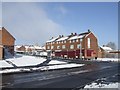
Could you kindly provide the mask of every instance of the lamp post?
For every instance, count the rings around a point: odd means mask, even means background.
[[[80,37],[80,60],[82,57],[82,43],[81,45],[82,39]]]

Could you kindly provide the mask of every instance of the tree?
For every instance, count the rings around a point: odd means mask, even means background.
[[[111,49],[116,50],[116,44],[113,42],[108,42],[108,44],[106,46],[110,47]]]

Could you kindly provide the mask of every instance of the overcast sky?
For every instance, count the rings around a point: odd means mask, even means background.
[[[104,44],[106,44],[110,41],[115,42],[117,45],[118,43],[118,9],[117,4],[116,2],[108,3],[110,2],[104,3],[106,2],[100,3],[85,3],[81,2],[77,3],[69,3],[71,2],[65,3],[66,2],[61,3],[57,2],[58,3],[53,2],[49,3],[36,2],[38,3],[31,2],[33,3],[28,2],[24,3],[26,2],[20,3],[21,2],[15,3],[9,3],[11,2],[5,3],[6,2],[2,3],[2,23],[5,28],[16,38],[16,44],[33,44],[37,43],[41,45],[45,43],[45,41],[51,38],[52,36],[55,37],[61,34],[67,35],[73,32],[79,33],[87,31],[87,29],[91,29],[91,30],[98,38],[98,42],[100,46]]]

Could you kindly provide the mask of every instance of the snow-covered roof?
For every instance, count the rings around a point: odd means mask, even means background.
[[[42,47],[38,46],[34,46],[35,49],[42,49]]]
[[[75,36],[73,36],[67,40],[79,39],[80,38],[82,38],[86,35],[78,35],[80,36],[77,35]]]
[[[102,49],[106,51],[112,51],[112,49],[110,47],[104,46],[105,47],[101,46]]]
[[[55,41],[58,37],[54,38],[50,40],[49,40],[45,42],[51,42]]]
[[[59,39],[55,41],[63,41],[69,38],[67,37],[62,37]]]

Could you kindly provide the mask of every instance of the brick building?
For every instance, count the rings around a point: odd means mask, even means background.
[[[88,59],[97,57],[98,55],[98,42],[96,37],[89,29],[88,32],[80,33],[82,34],[71,33],[71,35],[65,36],[61,35],[57,36],[59,37],[53,38],[50,40],[46,42],[46,49],[49,53],[50,52],[52,51],[52,55],[56,57],[69,58],[88,58]]]
[[[0,59],[6,58],[8,56],[14,56],[14,48],[15,38],[3,27],[1,27],[0,30]]]

